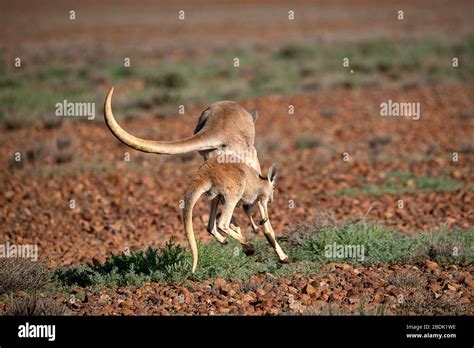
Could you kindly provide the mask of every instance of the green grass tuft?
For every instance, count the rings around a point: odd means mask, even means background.
[[[111,285],[115,286],[132,285],[138,285],[145,281],[159,281],[168,280],[176,276],[176,271],[186,267],[190,264],[186,260],[186,255],[179,245],[178,246],[171,239],[166,245],[159,250],[150,248],[137,252],[127,254],[113,255],[107,258],[103,265],[96,261],[95,262],[66,269],[58,269],[55,273],[55,277],[64,284],[68,285],[75,284],[80,286],[99,285]]]
[[[322,233],[309,235],[300,241],[300,248],[297,248],[292,256],[296,260],[305,260],[325,263],[330,262],[344,262],[354,264],[367,264],[390,263],[407,262],[419,254],[420,244],[419,240],[406,237],[396,237],[392,230],[380,226],[361,223],[333,227],[325,229]],[[325,248],[334,244],[339,245],[363,246],[364,256],[362,257],[338,258],[326,257]]]
[[[434,177],[413,177],[410,172],[391,172],[393,173],[388,173],[384,181],[378,185],[374,184],[366,184],[359,188],[348,188],[332,191],[333,194],[338,195],[346,195],[350,196],[361,195],[372,195],[379,196],[385,194],[395,195],[399,194],[416,193],[439,192],[454,192],[460,190],[463,186],[462,184],[450,178]]]

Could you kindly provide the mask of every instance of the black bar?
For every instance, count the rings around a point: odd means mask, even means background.
[[[473,325],[472,317],[449,317],[351,316],[319,316],[315,317],[301,316],[259,317],[211,316],[209,317],[0,317],[0,344],[2,348],[18,344],[93,344],[106,345],[129,344],[133,345],[154,344],[181,344],[206,345],[231,343],[244,345],[255,344],[282,344],[294,346],[296,344],[362,345],[376,345],[387,344],[409,346],[461,346],[472,347],[473,339]],[[26,323],[39,325],[55,324],[55,342],[49,342],[47,338],[18,338],[19,326]],[[408,338],[406,334],[456,334],[456,338]],[[407,325],[413,326],[408,330]],[[419,327],[418,331],[412,327]]]

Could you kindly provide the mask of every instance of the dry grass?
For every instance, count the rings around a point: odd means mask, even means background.
[[[413,291],[411,295],[405,298],[403,303],[398,306],[397,314],[402,315],[473,315],[469,305],[460,303],[458,298],[453,297],[449,297],[446,295],[437,298],[425,288],[419,288],[415,291]]]
[[[4,313],[4,315],[11,316],[59,316],[66,315],[70,314],[68,308],[63,304],[57,301],[52,300],[47,298],[40,298],[35,296],[31,296],[18,299],[17,298],[14,302],[7,306],[7,308]]]
[[[6,293],[20,291],[34,291],[42,289],[51,279],[52,273],[45,264],[34,262],[28,259],[20,258],[0,258],[0,293]]]
[[[286,239],[289,244],[293,245],[297,245],[300,239],[313,234],[323,232],[325,228],[335,227],[337,223],[334,213],[331,211],[323,211],[317,213],[313,221],[300,223],[287,229],[284,233],[283,239]]]
[[[398,287],[409,289],[423,289],[426,285],[426,280],[419,277],[419,275],[414,272],[405,270],[401,270],[394,275],[390,279],[390,283]]]

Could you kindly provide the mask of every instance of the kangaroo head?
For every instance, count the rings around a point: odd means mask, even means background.
[[[264,187],[263,194],[263,199],[269,201],[267,202],[272,203],[273,199],[274,187],[275,181],[277,174],[277,172],[275,164],[271,164],[273,165],[269,168],[268,173],[266,178],[262,177],[261,178]]]

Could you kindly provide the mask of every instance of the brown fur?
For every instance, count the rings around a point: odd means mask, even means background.
[[[123,143],[137,150],[145,152],[168,155],[179,154],[197,151],[203,156],[205,160],[226,153],[248,154],[248,164],[259,173],[261,172],[256,150],[254,146],[255,130],[254,123],[259,115],[255,110],[250,113],[237,103],[229,101],[222,101],[211,104],[208,108],[203,111],[200,117],[193,136],[184,139],[171,141],[158,141],[141,139],[125,131],[117,122],[113,114],[111,104],[114,88],[112,87],[107,95],[104,106],[104,115],[106,124],[112,133]],[[219,242],[224,242],[224,238],[216,229],[216,219],[218,200],[212,200],[208,230]],[[243,206],[255,232],[258,232],[258,228],[252,220],[250,208]]]
[[[217,225],[218,230],[233,237],[245,246],[249,248],[249,243],[241,233],[240,228],[231,224],[231,218],[236,205],[240,203],[250,206],[258,205],[264,224],[265,235],[277,253],[281,262],[288,262],[289,258],[281,249],[276,240],[274,232],[269,220],[267,205],[273,198],[273,189],[276,173],[273,166],[269,169],[269,178],[264,178],[254,169],[243,163],[220,163],[219,158],[215,157],[205,162],[193,177],[185,195],[183,214],[184,226],[193,256],[192,272],[194,273],[198,262],[198,252],[192,224],[192,211],[195,204],[202,194],[206,194],[211,200],[216,198],[224,200],[224,209]]]
[[[240,152],[247,151],[250,153],[256,153],[254,146],[255,130],[254,123],[256,116],[249,113],[241,106],[235,102],[227,101],[222,101],[211,104],[202,114],[200,118],[194,135],[185,139],[170,141],[161,141],[147,140],[136,137],[125,131],[116,121],[112,111],[111,101],[113,95],[114,89],[112,86],[105,100],[104,111],[105,120],[108,127],[115,136],[125,144],[137,150],[145,152],[167,155],[180,154],[195,151],[199,151],[205,159],[221,154],[223,151],[228,152]],[[260,173],[260,166],[257,159],[254,163],[248,163]]]

